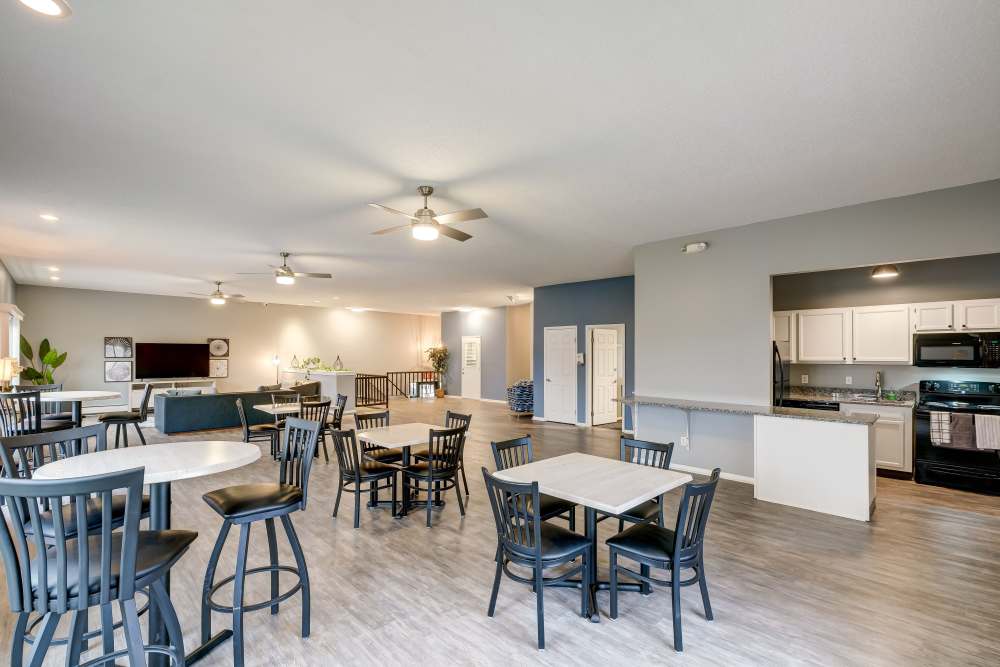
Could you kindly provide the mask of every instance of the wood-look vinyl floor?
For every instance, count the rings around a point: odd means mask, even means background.
[[[618,435],[610,429],[590,429],[511,418],[501,405],[453,399],[392,402],[393,421],[440,422],[447,408],[474,414],[466,455],[471,491],[467,517],[460,518],[453,494],[429,531],[420,513],[395,521],[386,510],[363,510],[361,529],[352,529],[353,498],[345,496],[338,520],[330,517],[336,486],[335,465],[315,464],[307,511],[293,515],[308,561],[312,584],[312,636],[300,639],[298,597],[283,604],[277,617],[262,611],[246,616],[247,660],[249,665],[470,664],[717,664],[1000,665],[1000,499],[879,478],[876,518],[870,525],[753,500],[751,486],[722,480],[707,530],[706,564],[716,621],[705,621],[696,587],[683,589],[684,654],[672,651],[669,593],[661,590],[648,597],[623,593],[619,620],[607,619],[608,593],[598,596],[603,621],[595,625],[578,616],[579,593],[565,588],[545,591],[547,650],[535,650],[534,597],[528,588],[504,579],[494,619],[485,616],[494,565],[495,533],[479,470],[482,464],[492,468],[489,441],[531,432],[538,459],[575,451],[615,457]],[[174,484],[173,526],[199,530],[200,537],[173,572],[172,596],[190,649],[199,637],[199,595],[203,573],[221,521],[201,500],[201,493],[226,485],[275,479],[276,469],[266,453],[258,462],[238,471]],[[262,527],[251,536],[252,564],[265,564],[267,555]],[[226,643],[201,664],[231,665],[231,647]],[[8,655],[13,616],[0,612],[0,639]],[[267,597],[267,577],[258,577],[248,585],[251,601]],[[233,572],[236,540],[231,536],[218,572]],[[203,439],[238,438],[235,431],[192,434]],[[601,544],[617,528],[614,521],[600,523]],[[214,614],[214,628],[228,627],[228,616]],[[63,650],[55,648],[46,664],[63,661]],[[149,442],[167,440],[147,429]],[[282,559],[293,563],[289,549],[282,547]],[[607,551],[601,548],[601,568],[606,568]]]

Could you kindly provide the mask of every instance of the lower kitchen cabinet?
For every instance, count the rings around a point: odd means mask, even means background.
[[[913,412],[911,408],[905,407],[841,403],[841,411],[848,414],[876,414],[879,420],[874,424],[876,468],[912,473]]]

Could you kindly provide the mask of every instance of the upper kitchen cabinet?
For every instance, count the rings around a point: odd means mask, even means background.
[[[796,316],[798,349],[797,362],[823,362],[848,363],[852,356],[852,341],[851,330],[852,308],[837,308],[800,311]]]
[[[1000,299],[982,299],[970,301],[959,301],[954,304],[958,330],[1000,330]]]
[[[954,330],[954,302],[915,303],[912,307],[912,315],[911,319],[914,332],[939,331]]]
[[[793,363],[797,361],[796,322],[796,311],[777,311],[772,314],[772,339],[777,345],[781,357],[785,360]]]
[[[853,341],[852,360],[856,363],[912,363],[912,352],[910,326],[910,306],[906,304],[895,305],[859,307],[853,309]]]

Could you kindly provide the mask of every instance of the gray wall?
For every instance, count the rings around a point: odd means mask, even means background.
[[[505,400],[506,396],[507,306],[464,312],[446,312],[441,315],[441,341],[450,351],[450,362],[446,380],[447,394],[461,395],[461,336],[481,336],[482,372],[481,396],[485,399]]]
[[[770,349],[771,275],[826,270],[854,266],[1000,252],[1000,180],[971,185],[819,212],[643,245],[635,250],[636,327],[635,390],[639,394],[759,404],[769,403],[771,362]],[[691,451],[675,450],[675,462],[708,469],[717,465],[731,473],[752,476],[752,433],[748,427],[724,437],[725,443],[702,447],[698,432],[721,433],[726,417],[708,415],[694,423]],[[679,439],[678,425],[660,425],[649,407],[640,413],[638,437],[660,440]],[[686,256],[679,251],[684,243],[702,240],[712,244],[706,253]]]
[[[0,261],[0,303],[9,303],[16,304],[16,284],[4,264]]]
[[[439,317],[370,312],[354,313],[342,308],[333,309],[232,302],[222,307],[209,305],[208,300],[47,287],[21,286],[18,291],[19,307],[26,313],[22,331],[35,347],[44,336],[49,338],[53,346],[69,354],[66,363],[56,371],[56,379],[70,389],[106,389],[126,393],[128,383],[104,383],[103,336],[132,336],[135,342],[205,342],[208,337],[218,336],[231,338],[229,378],[217,380],[220,391],[250,388],[275,381],[275,369],[270,359],[277,353],[285,367],[293,357],[319,356],[331,364],[338,354],[349,370],[379,372],[427,368],[423,350],[438,343],[440,328]]]
[[[900,276],[887,280],[873,280],[870,267],[775,276],[772,285],[775,310],[785,310],[910,303],[1000,297],[1000,254],[979,255],[899,264]]]
[[[544,416],[544,327],[576,325],[577,329],[578,352],[586,353],[585,325],[625,324],[625,394],[632,393],[635,383],[635,280],[633,275],[615,278],[538,287],[534,289],[533,316],[534,343],[533,358],[535,415]],[[579,365],[577,381],[577,423],[584,423],[586,411],[586,387],[585,366]],[[623,422],[624,429],[631,429],[632,421],[631,412],[626,410]]]

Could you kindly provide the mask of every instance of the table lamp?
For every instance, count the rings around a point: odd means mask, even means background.
[[[11,390],[13,380],[19,375],[21,369],[17,359],[13,357],[4,357],[0,359],[0,390],[6,392]]]

